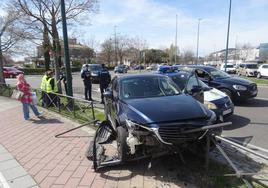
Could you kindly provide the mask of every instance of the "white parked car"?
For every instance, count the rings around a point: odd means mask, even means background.
[[[236,73],[236,69],[234,65],[231,63],[227,63],[226,68],[226,72],[229,73],[235,74]],[[221,71],[225,71],[225,63],[222,63],[220,69]]]
[[[262,64],[258,69],[257,77],[259,78],[264,77],[268,77],[268,64]]]

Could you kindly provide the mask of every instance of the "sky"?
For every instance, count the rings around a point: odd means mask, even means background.
[[[176,13],[178,16],[178,44],[180,51],[191,50],[196,52],[198,18],[201,18],[200,27],[200,35],[199,52],[202,57],[215,50],[219,50],[224,49],[226,45],[226,41],[228,17],[229,0],[99,0],[99,12],[87,18],[92,24],[85,24],[76,28],[76,34],[80,39],[87,40],[93,38],[101,43],[106,39],[114,35],[114,26],[116,26],[117,35],[126,35],[130,37],[139,36],[146,40],[150,48],[165,48],[175,43],[176,19]],[[268,42],[268,0],[232,0],[232,9],[230,35],[230,43],[229,47],[235,47],[235,44],[240,44],[249,43],[254,46],[257,46],[261,43]]]

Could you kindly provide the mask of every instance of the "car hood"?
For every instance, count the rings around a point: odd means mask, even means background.
[[[221,82],[230,84],[235,85],[235,84],[244,85],[249,85],[253,83],[253,82],[242,78],[234,77],[227,77],[229,78],[217,79],[215,80],[220,80]]]
[[[213,101],[226,97],[227,95],[219,90],[214,88],[211,89],[207,91],[204,91],[204,101],[208,101],[209,102]]]
[[[123,109],[126,114],[127,118],[138,123],[146,124],[155,123],[167,122],[187,120],[202,119],[206,119],[211,116],[211,112],[189,95],[181,94],[181,95],[161,97],[148,98],[144,99],[134,99],[123,101]]]

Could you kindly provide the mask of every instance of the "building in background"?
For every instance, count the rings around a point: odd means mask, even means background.
[[[96,54],[95,54],[94,50],[87,46],[77,42],[77,39],[73,38],[68,40],[69,46],[69,51],[71,63],[72,66],[80,66],[85,63],[88,62],[94,58],[95,58]],[[39,46],[37,46],[37,53],[36,57],[29,57],[25,58],[25,63],[28,64],[36,64],[36,66],[41,67],[45,66],[44,65],[44,53],[43,46],[41,45]],[[61,52],[62,59],[62,63],[64,60],[63,41],[59,42],[61,43],[62,53]],[[51,54],[51,65],[52,65],[54,60],[53,58],[53,54]]]
[[[268,43],[261,43],[259,49],[259,57],[260,61],[264,61],[262,62],[268,61]]]

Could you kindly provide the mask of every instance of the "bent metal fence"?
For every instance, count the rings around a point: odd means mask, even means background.
[[[57,112],[63,115],[77,120],[81,123],[91,122],[97,120],[95,119],[103,120],[103,113],[101,109],[101,108],[96,106],[93,101],[89,101],[75,97],[73,97],[57,93],[47,93],[42,91],[38,89],[33,89],[34,92],[36,92],[37,100],[37,105],[52,111]],[[0,84],[0,96],[10,97],[15,87],[7,84]]]

